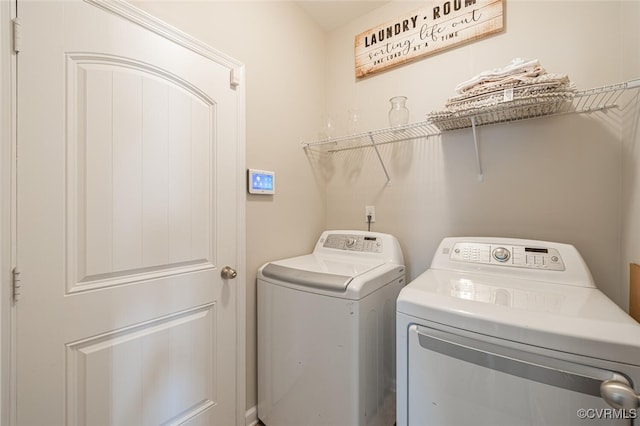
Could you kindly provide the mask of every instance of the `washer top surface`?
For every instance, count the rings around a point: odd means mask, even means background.
[[[311,287],[332,290],[344,290],[353,279],[384,265],[383,261],[371,259],[363,259],[359,262],[355,260],[341,258],[337,256],[312,254],[271,262],[260,270],[265,277]]]
[[[443,324],[453,327],[495,337],[561,351],[610,360],[615,353],[616,361],[640,365],[640,325],[595,287],[588,269],[576,249],[572,245],[526,240],[483,238],[445,238],[434,256],[431,268],[411,282],[401,291],[397,305],[397,311],[423,321]]]
[[[404,273],[403,258],[399,244],[395,237],[387,234],[373,232],[336,230],[323,232],[316,244],[313,253],[305,255],[270,262],[261,267],[258,274],[259,278],[272,280],[292,286],[324,292],[345,292],[349,287],[353,287],[351,293],[357,293],[364,289],[362,282],[368,282],[367,293],[390,281],[392,276]]]

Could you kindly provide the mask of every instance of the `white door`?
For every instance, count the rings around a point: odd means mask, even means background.
[[[124,3],[51,2],[18,1],[22,40],[18,56],[17,163],[17,265],[21,274],[21,297],[16,304],[16,423],[20,425],[236,425],[236,385],[237,353],[236,316],[237,280],[220,278],[224,265],[236,268],[240,235],[237,150],[242,141],[238,129],[239,93],[230,82],[230,68],[164,37],[164,29],[153,31],[115,12],[136,13]]]

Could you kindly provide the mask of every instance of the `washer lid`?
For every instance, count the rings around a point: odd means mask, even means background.
[[[401,291],[397,303],[397,311],[417,318],[499,338],[565,352],[640,365],[640,325],[596,288],[580,287],[506,277],[430,269],[410,283]]]
[[[262,276],[302,286],[334,291],[345,291],[350,282],[356,277],[364,274],[384,264],[381,260],[357,261],[352,260],[347,261],[342,257],[312,254],[271,262],[264,266],[261,271]]]

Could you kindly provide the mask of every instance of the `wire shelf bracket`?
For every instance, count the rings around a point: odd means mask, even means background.
[[[391,179],[389,175],[388,171],[382,158],[379,151],[374,138],[372,135],[369,135],[371,143],[374,149],[379,161],[381,165],[387,180],[387,185],[391,185]]]
[[[476,164],[478,175],[478,180],[483,182],[484,178],[479,149],[479,143],[477,135],[476,125],[475,121],[475,117],[471,117],[472,129],[475,150],[476,160]]]

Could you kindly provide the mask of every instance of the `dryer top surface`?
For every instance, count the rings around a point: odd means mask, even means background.
[[[500,241],[496,239],[488,242],[492,248],[519,246],[537,248],[556,248],[564,270],[553,270],[500,265],[493,259],[487,260],[486,256],[480,261],[458,261],[453,250],[461,241],[457,239],[445,239],[436,253],[431,268],[409,283],[401,292],[397,302],[397,312],[415,318],[416,323],[432,322],[515,342],[605,359],[615,355],[619,360],[640,365],[640,325],[595,287],[588,269],[577,251],[571,246],[519,240]]]

